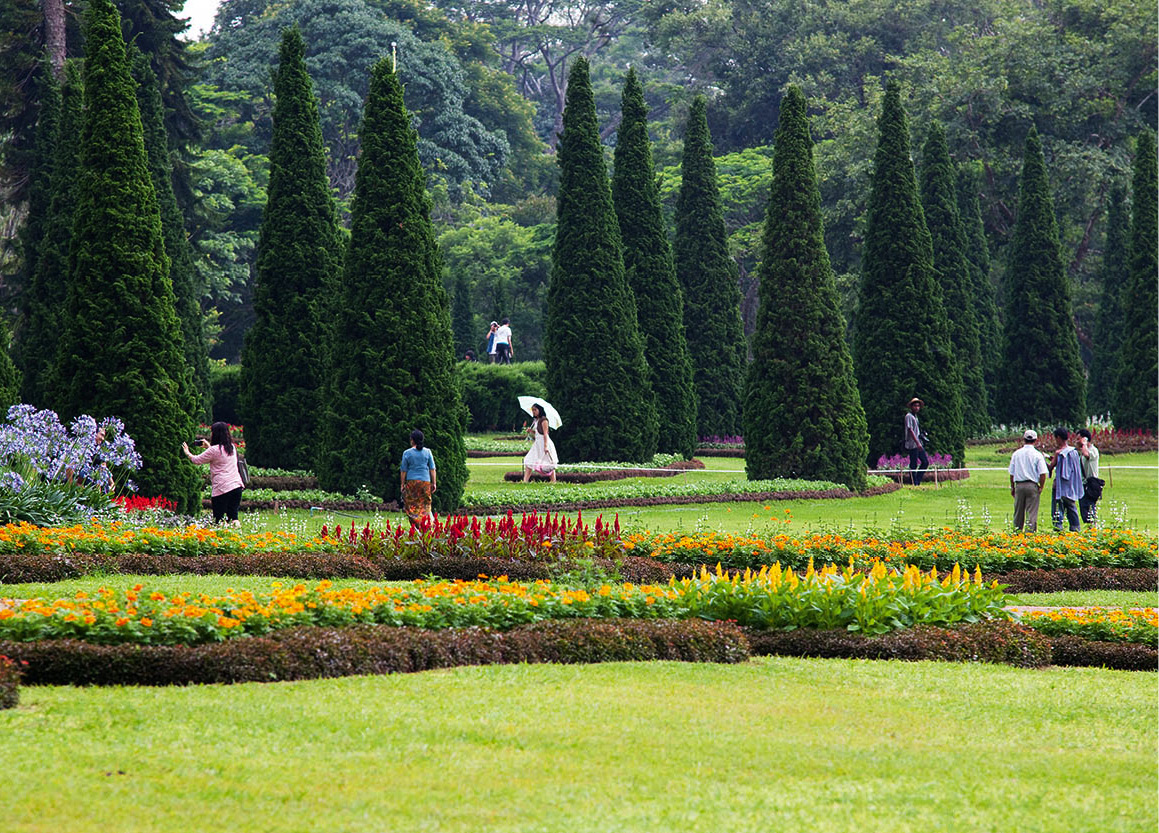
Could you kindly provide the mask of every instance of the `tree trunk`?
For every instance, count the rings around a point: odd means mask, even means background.
[[[64,4],[63,0],[42,0],[44,16],[44,26],[45,48],[48,54],[54,74],[59,81],[63,79],[66,50],[66,24]]]

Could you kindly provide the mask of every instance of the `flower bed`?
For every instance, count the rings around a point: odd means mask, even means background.
[[[677,459],[657,467],[634,468],[625,466],[605,469],[579,469],[574,467],[560,466],[556,473],[557,481],[567,483],[586,483],[626,479],[636,477],[670,477],[692,470],[700,470],[705,468],[702,461]],[[523,478],[523,471],[506,472],[503,479],[508,482],[520,482]],[[546,482],[550,480],[550,476],[533,473],[531,479],[537,482]]]
[[[742,448],[718,448],[699,446],[695,451],[695,456],[701,457],[745,458],[745,450]]]
[[[278,532],[243,534],[230,528],[206,528],[195,526],[168,529],[117,522],[97,523],[64,527],[41,527],[26,523],[8,524],[0,527],[0,553],[88,553],[103,554],[134,553],[196,555],[213,553],[325,551],[334,551],[335,545],[321,538],[301,539],[292,533]]]
[[[104,644],[195,644],[263,634],[286,627],[381,624],[435,629],[478,626],[502,629],[549,619],[596,618],[731,620],[750,627],[780,629],[841,627],[863,633],[881,633],[918,624],[945,625],[988,618],[1004,618],[1004,592],[995,584],[983,585],[979,573],[972,579],[956,570],[940,580],[936,571],[924,574],[912,567],[901,573],[878,566],[868,573],[811,568],[802,576],[776,565],[756,573],[701,572],[699,576],[662,585],[608,584],[583,588],[543,581],[528,583],[511,582],[505,577],[467,581],[423,581],[363,589],[335,588],[326,580],[315,585],[274,583],[268,591],[237,590],[218,596],[148,592],[140,583],[125,591],[102,587],[94,596],[82,591],[68,599],[0,599],[0,639],[18,642],[51,639],[73,639]]]
[[[20,643],[0,642],[0,648],[27,662],[25,683],[64,685],[177,685],[300,680],[372,674],[404,673],[467,665],[523,663],[585,663],[653,660],[736,663],[749,658],[748,640],[734,624],[719,622],[655,620],[572,620],[534,623],[502,631],[477,628],[435,630],[368,625],[334,628],[306,627],[285,629],[264,636],[191,646],[97,645],[72,639]]]
[[[834,534],[778,535],[769,538],[708,532],[687,535],[665,534],[634,534],[624,537],[624,547],[634,554],[651,556],[660,561],[692,564],[719,563],[732,568],[754,567],[776,561],[801,569],[811,560],[819,564],[851,564],[860,568],[870,568],[877,561],[900,568],[909,565],[946,570],[957,564],[971,570],[979,566],[985,573],[1003,573],[1010,570],[1030,570],[1088,566],[1156,568],[1159,546],[1157,540],[1129,530],[1094,530],[1071,535],[994,533],[976,535],[950,531],[924,535],[911,540],[849,539]]]
[[[1022,613],[1022,623],[1051,636],[1076,636],[1084,639],[1105,642],[1126,642],[1159,647],[1159,612],[1156,608],[1116,609],[1087,607],[1083,608],[1058,608],[1039,611],[1033,610]]]
[[[1137,430],[1102,429],[1092,429],[1092,442],[1102,455],[1109,455],[1130,453],[1153,452],[1159,450],[1159,437],[1154,432]],[[1059,443],[1053,435],[1052,428],[1045,428],[1038,431],[1039,438],[1035,445],[1040,451],[1050,454],[1057,450]],[[1008,442],[1017,442],[1001,449],[1001,453],[1011,453],[1023,446],[1020,436],[1010,438]],[[1073,445],[1076,434],[1071,433],[1071,444]]]
[[[21,673],[27,662],[13,659],[0,652],[0,709],[14,708],[19,703],[19,688]]]

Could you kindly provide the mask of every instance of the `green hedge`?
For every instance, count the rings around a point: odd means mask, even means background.
[[[458,364],[459,377],[462,381],[463,400],[470,412],[469,431],[507,431],[519,428],[530,417],[520,408],[517,397],[521,395],[546,397],[546,369],[543,360],[505,365],[494,365],[484,362],[462,362]]]
[[[245,421],[241,418],[239,401],[241,364],[226,365],[210,364],[210,382],[213,402],[212,413],[214,421],[221,421],[234,425],[242,425]]]

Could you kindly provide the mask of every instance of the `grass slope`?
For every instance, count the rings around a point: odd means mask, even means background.
[[[20,708],[0,713],[0,750],[5,776],[0,808],[6,831],[104,830],[113,819],[119,832],[221,829],[384,831],[670,831],[703,830],[919,831],[1066,830],[1135,831],[1156,829],[1155,675],[1073,668],[1031,672],[993,666],[764,659],[733,667],[657,664],[465,668],[414,675],[279,684],[155,689],[25,688]]]

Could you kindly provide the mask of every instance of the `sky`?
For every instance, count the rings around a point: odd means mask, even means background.
[[[186,0],[183,10],[178,16],[190,18],[190,28],[188,32],[191,39],[196,39],[212,26],[214,16],[220,0]]]

